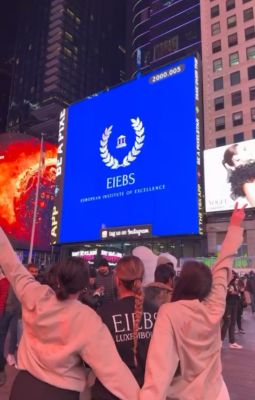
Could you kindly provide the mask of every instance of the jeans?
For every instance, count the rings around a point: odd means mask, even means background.
[[[221,337],[222,341],[223,341],[226,335],[228,329],[229,333],[229,340],[230,344],[235,343],[235,327],[237,320],[237,316],[238,304],[237,302],[233,303],[234,304],[228,303],[226,305],[226,309],[223,318],[223,324],[221,330]]]
[[[254,313],[255,311],[255,293],[250,293],[251,301],[252,312]]]
[[[34,377],[28,372],[23,370],[18,373],[16,377],[12,386],[11,393],[9,399],[12,400],[36,400],[79,400],[80,395],[78,392],[71,390],[59,388],[42,381]]]
[[[18,314],[14,314],[12,318],[11,319],[9,327],[10,338],[9,342],[8,353],[14,355],[16,351],[17,347],[18,337]]]
[[[237,325],[239,330],[242,330],[242,322],[243,308],[242,299],[240,298],[238,302],[237,311]]]
[[[17,320],[17,315],[16,313],[4,312],[0,317],[0,372],[4,370],[6,362],[4,355],[4,350],[5,342],[9,328],[13,319]],[[12,344],[11,342],[13,350],[14,343],[14,339],[13,337]],[[15,349],[16,349],[17,341],[17,337],[16,335]],[[12,354],[16,351],[14,349],[14,351]]]

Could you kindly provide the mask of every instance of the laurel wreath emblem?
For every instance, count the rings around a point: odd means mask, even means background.
[[[108,143],[110,136],[112,132],[113,125],[106,128],[102,136],[100,143],[100,154],[103,161],[106,165],[112,169],[117,169],[121,167],[126,167],[130,165],[134,161],[135,161],[141,150],[144,144],[145,135],[144,133],[145,129],[142,122],[138,116],[136,119],[131,118],[131,123],[136,135],[136,139],[134,144],[132,148],[129,152],[124,158],[120,165],[119,161],[110,154],[108,148]]]

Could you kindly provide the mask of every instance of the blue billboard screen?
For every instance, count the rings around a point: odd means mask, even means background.
[[[53,213],[53,242],[66,243],[100,240],[102,230],[115,227],[130,226],[151,225],[152,236],[195,234],[201,233],[200,208],[200,185],[199,178],[200,158],[199,137],[200,133],[199,122],[199,83],[198,62],[195,57],[190,57],[122,85],[109,91],[103,92],[72,105],[61,113],[60,120],[57,180],[57,204]]]

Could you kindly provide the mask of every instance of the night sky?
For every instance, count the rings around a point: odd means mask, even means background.
[[[0,59],[5,59],[13,56],[14,52],[15,43],[16,37],[16,30],[18,18],[18,12],[20,5],[21,7],[22,0],[10,0],[6,1],[2,1],[1,7],[0,18]]]

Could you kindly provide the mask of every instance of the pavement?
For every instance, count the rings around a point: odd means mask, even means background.
[[[255,400],[255,313],[251,314],[250,306],[244,313],[242,326],[246,333],[244,334],[236,334],[235,340],[239,344],[243,346],[243,349],[229,349],[228,337],[226,338],[223,345],[222,352],[223,375],[229,391],[231,400]]]
[[[238,350],[236,349],[229,349],[228,343],[228,339],[226,338],[223,344],[222,353],[223,375],[229,391],[231,400],[255,400],[255,314],[252,314],[250,309],[244,311],[243,320],[243,328],[246,333],[244,334],[236,334],[236,342],[243,345],[243,349]],[[8,400],[11,386],[17,372],[17,370],[13,367],[7,366],[7,381],[5,385],[0,388],[0,400]],[[80,396],[80,400],[90,400],[89,392],[85,392]]]

